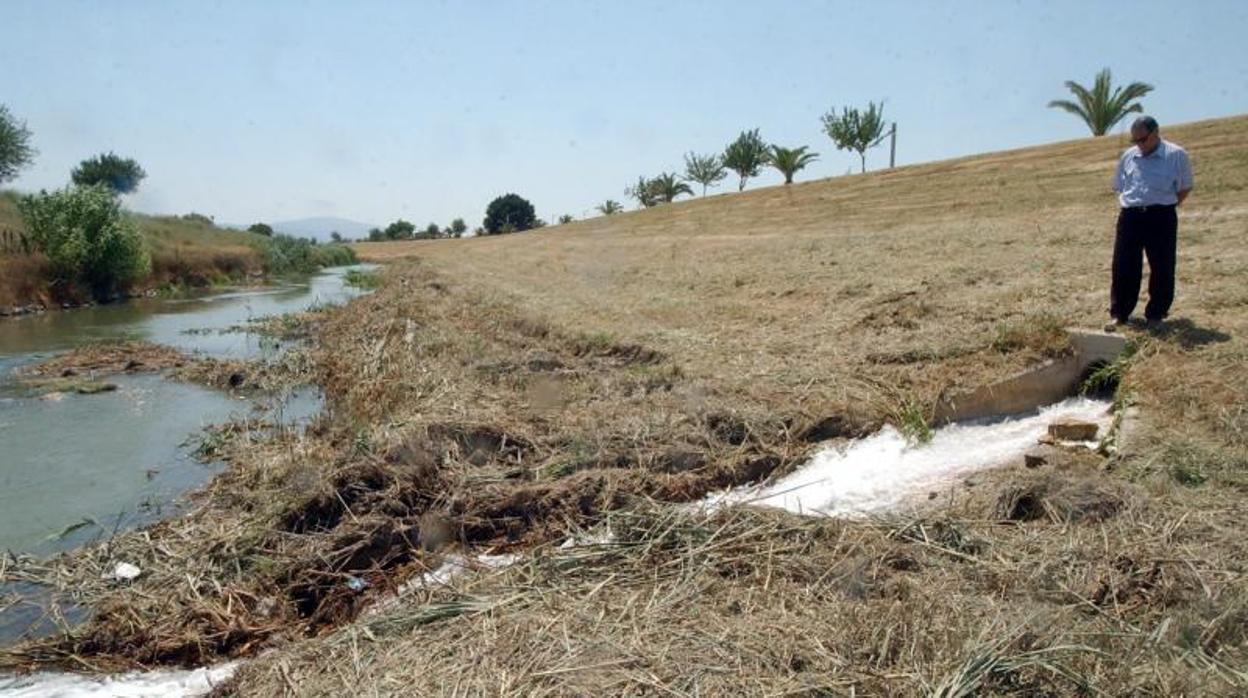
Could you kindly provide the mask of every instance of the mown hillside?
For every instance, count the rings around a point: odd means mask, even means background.
[[[640,342],[676,359],[684,371],[745,395],[787,406],[840,404],[845,410],[888,392],[914,392],[926,402],[941,390],[1002,373],[1036,357],[993,350],[1002,332],[1022,332],[1054,323],[1100,327],[1107,318],[1109,266],[1117,204],[1109,190],[1116,157],[1128,143],[1122,137],[1090,139],[694,200],[522,234],[478,239],[357,245],[360,255],[378,261],[412,256],[426,268],[462,284],[495,293],[560,326]],[[1197,173],[1197,190],[1182,212],[1176,327],[1237,333],[1247,319],[1248,301],[1239,282],[1248,266],[1248,252],[1240,242],[1248,229],[1248,118],[1238,117],[1167,128],[1163,135],[1189,147]]]
[[[214,453],[232,465],[198,497],[193,513],[37,568],[97,611],[90,622],[62,636],[0,652],[0,666],[182,664],[256,655],[220,695],[362,694],[1232,695],[1248,690],[1248,507],[1248,293],[1248,140],[1248,116],[1164,129],[1192,152],[1198,186],[1182,213],[1178,303],[1169,324],[1157,331],[1129,330],[1135,353],[1113,367],[1116,413],[1133,426],[1062,464],[1031,469],[1013,463],[944,487],[907,509],[868,519],[823,519],[741,508],[700,517],[681,505],[711,492],[788,473],[819,450],[897,423],[918,438],[940,395],[1000,378],[1066,350],[1065,326],[1104,323],[1115,203],[1107,188],[1122,140],[1092,139],[697,200],[498,238],[357,245],[361,257],[389,262],[377,292],[313,318],[314,346],[301,365],[324,390],[330,408],[313,426],[260,438],[244,423],[215,431]],[[126,587],[100,583],[119,558],[144,572]],[[473,560],[506,553],[520,562],[502,571]],[[462,574],[409,585],[445,565],[470,568]]]

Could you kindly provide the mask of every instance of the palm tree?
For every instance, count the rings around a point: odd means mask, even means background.
[[[707,186],[715,185],[727,176],[727,171],[720,156],[716,155],[700,155],[690,152],[685,155],[685,180],[702,184],[702,196],[706,195]]]
[[[810,163],[818,159],[818,153],[806,152],[809,146],[803,146],[791,149],[775,145],[771,145],[768,164],[783,174],[787,185],[792,183],[794,174]]]
[[[1077,97],[1077,102],[1066,100],[1054,100],[1049,103],[1049,107],[1062,109],[1079,117],[1087,124],[1094,136],[1102,136],[1131,112],[1142,112],[1143,106],[1137,100],[1152,91],[1154,87],[1149,84],[1136,82],[1111,90],[1111,73],[1109,68],[1105,68],[1096,75],[1091,91],[1074,81],[1065,81],[1065,87]]]
[[[619,202],[609,199],[595,207],[598,212],[607,216],[616,214],[623,211],[623,207]]]
[[[651,180],[643,176],[639,176],[637,183],[625,188],[625,194],[630,197],[635,198],[640,206],[644,208],[649,208],[657,205],[659,201],[654,192]]]
[[[768,149],[757,128],[750,131],[745,131],[740,134],[737,139],[726,147],[722,160],[725,166],[739,175],[739,191],[743,191],[748,178],[757,176],[760,168],[767,163]]]
[[[839,150],[853,150],[860,155],[861,171],[865,173],[865,151],[881,142],[884,137],[883,103],[869,102],[867,110],[862,112],[855,108],[844,107],[840,115],[835,114],[835,109],[831,110],[822,117],[825,132],[833,141]]]
[[[652,196],[666,203],[670,203],[681,194],[693,195],[693,190],[674,173],[663,173],[648,182]]]

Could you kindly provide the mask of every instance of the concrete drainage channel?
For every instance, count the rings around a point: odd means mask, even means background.
[[[915,444],[890,425],[866,438],[818,451],[804,466],[776,481],[713,493],[696,506],[710,510],[734,504],[751,504],[781,508],[800,514],[852,517],[868,516],[911,505],[973,473],[1019,461],[1030,468],[1076,460],[1097,446],[1097,438],[1111,429],[1114,419],[1109,401],[1078,396],[1082,382],[1090,372],[1117,359],[1128,348],[1124,337],[1104,333],[1070,330],[1071,352],[1067,355],[974,390],[948,396],[937,405],[933,421],[936,428],[929,443]]]
[[[1077,394],[1084,378],[1098,366],[1111,363],[1127,349],[1126,339],[1120,335],[1082,330],[1069,330],[1072,353],[972,391],[947,396],[937,405],[933,422],[937,425],[1024,413]]]

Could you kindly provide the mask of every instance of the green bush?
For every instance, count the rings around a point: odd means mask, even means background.
[[[270,274],[309,273],[325,267],[354,264],[357,260],[354,251],[344,245],[335,244],[317,245],[310,240],[278,234],[266,240],[266,269]]]
[[[379,287],[381,283],[381,276],[375,272],[353,269],[347,271],[344,277],[344,282],[349,286],[357,287],[363,289],[375,289]]]
[[[134,223],[124,215],[111,190],[105,186],[69,188],[22,197],[18,205],[28,231],[38,249],[45,254],[62,280],[86,285],[96,298],[106,298],[119,289],[145,276],[150,271],[150,258],[143,239]]]

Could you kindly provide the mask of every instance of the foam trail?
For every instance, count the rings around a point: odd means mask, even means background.
[[[0,698],[187,698],[204,695],[217,685],[231,677],[238,666],[237,661],[212,667],[203,667],[192,670],[160,670],[104,676],[93,676],[62,673],[37,673],[21,677],[0,677]]]
[[[936,430],[929,444],[912,445],[891,425],[870,436],[843,447],[819,451],[804,467],[765,487],[746,486],[710,495],[700,505],[711,510],[725,505],[745,503],[782,508],[795,513],[834,516],[858,516],[887,510],[974,472],[999,466],[1019,457],[1045,433],[1049,423],[1066,417],[1100,424],[1103,428],[1111,420],[1108,403],[1084,398],[1072,398],[1041,409],[1038,414],[1009,418],[991,423],[975,422],[954,424]]]

